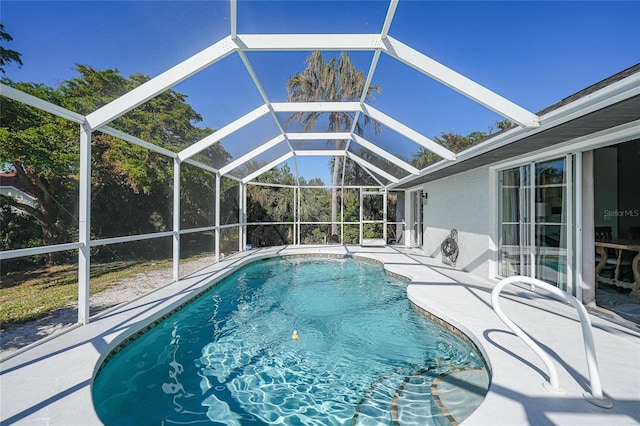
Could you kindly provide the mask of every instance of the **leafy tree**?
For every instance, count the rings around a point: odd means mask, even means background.
[[[300,187],[300,195],[301,199],[299,216],[302,222],[326,222],[330,220],[331,216],[332,191],[316,186],[318,182],[313,180],[308,183],[309,187],[304,188]],[[300,230],[300,240],[306,244],[315,244],[324,243],[328,240],[336,242],[334,239],[337,234],[337,225],[335,230],[330,227],[324,225],[306,226],[303,225]],[[308,185],[302,179],[301,185]]]
[[[256,178],[256,182],[284,185],[289,187],[272,186],[255,184],[247,186],[247,221],[252,224],[247,231],[249,243],[256,247],[289,244],[293,242],[293,228],[294,194],[295,179],[288,165],[278,168],[274,168]],[[329,221],[329,209],[330,193],[321,188],[301,188],[302,200],[299,213],[302,221]],[[238,216],[238,182],[223,177],[221,204],[222,223],[236,223]],[[324,242],[327,234],[316,227],[310,230],[303,227],[301,240],[307,243],[315,243]],[[262,167],[265,163],[249,162],[243,165],[245,175]],[[272,225],[268,222],[287,222],[292,225]],[[308,185],[318,185],[323,183],[315,180]],[[302,177],[299,183],[304,186],[307,184]]]
[[[331,195],[325,188],[317,187],[300,188],[301,198],[299,217],[302,222],[325,222],[329,221],[331,217],[331,213],[329,208],[331,200]],[[313,186],[313,182],[309,182],[309,186]],[[305,183],[301,181],[301,185],[305,185]]]
[[[288,222],[293,223],[294,198],[293,193],[293,188],[255,185],[249,185],[247,191],[247,220],[252,223],[269,222]],[[293,242],[292,226],[286,225],[255,225],[248,228],[248,241],[256,247],[289,244]],[[295,179],[288,165],[278,168],[274,168],[255,179],[259,182],[294,186]],[[252,170],[259,168],[262,164],[248,164],[244,166]]]
[[[39,200],[35,209],[3,196],[4,202],[35,217],[42,226],[44,244],[55,244],[69,240],[74,233],[79,156],[79,131],[77,125],[9,99],[3,99],[0,128],[0,161],[6,169],[15,171],[21,184]],[[105,134],[95,131],[92,141],[92,224],[94,237],[134,234],[162,230],[171,224],[172,210],[171,206],[173,166],[172,161],[161,155]],[[195,127],[202,118],[186,102],[186,96],[172,90],[168,90],[114,121],[111,126],[165,148],[176,152],[212,133],[212,129]],[[139,74],[125,78],[116,70],[97,71],[90,67],[78,65],[79,77],[63,82],[58,89],[31,83],[16,83],[8,79],[2,81],[18,89],[82,114],[87,114],[146,81],[150,78]],[[182,194],[186,208],[210,212],[212,202],[201,196],[212,187],[213,182],[200,172],[186,167],[181,178],[191,184],[185,185]],[[230,155],[217,143],[200,159],[226,161]]]
[[[360,99],[365,89],[366,77],[362,71],[356,69],[347,53],[343,52],[336,58],[331,58],[326,62],[320,51],[315,51],[306,58],[306,67],[302,72],[289,78],[287,82],[288,100],[294,102],[329,102],[356,101]],[[350,131],[353,123],[353,114],[346,112],[328,112],[328,132]],[[313,130],[318,119],[326,113],[314,111],[293,113],[286,121],[285,126],[292,121],[301,123],[306,131]],[[332,168],[332,186],[340,186],[340,181],[342,158],[337,156],[333,161]],[[331,221],[337,222],[338,192],[335,187],[332,191],[331,206]],[[380,131],[380,124],[365,115],[362,125],[356,122],[355,131],[361,135],[363,128],[373,122],[376,132]],[[370,85],[367,89],[366,98],[371,99],[375,92],[382,93],[379,86]],[[336,149],[342,148],[343,141],[336,140]],[[332,226],[332,234],[337,234],[337,226],[335,222]]]
[[[13,198],[2,196],[3,204],[11,206],[33,217],[41,227],[44,245],[57,244],[69,241],[73,233],[74,205],[73,189],[77,188],[76,174],[78,161],[77,126],[50,114],[9,99],[3,99],[3,106],[0,112],[0,163],[5,171],[15,171],[18,184],[39,201],[35,207],[28,204],[24,204]],[[54,89],[41,85],[26,83],[13,84],[18,89],[37,96],[53,103],[61,104],[61,96]],[[60,254],[52,253],[49,260],[60,260]],[[8,80],[3,82],[11,84]]]
[[[0,207],[0,220],[2,223],[2,227],[0,227],[0,250],[6,250],[24,248],[42,244],[42,242],[38,237],[38,224],[28,215],[16,211],[10,206],[4,205]]]
[[[215,185],[215,175],[210,172],[184,162],[181,166],[181,228],[184,229],[210,226],[215,223],[215,204],[216,200]]]
[[[493,127],[492,125],[489,129],[489,133],[490,135],[504,131],[514,127],[514,123],[513,123],[509,120],[503,120],[501,121],[496,121]]]
[[[232,179],[223,176],[221,179],[220,190],[220,221],[221,225],[238,223],[239,213],[239,183]]]
[[[345,185],[379,186],[379,183],[362,167],[357,163],[346,157],[345,162],[344,181]],[[368,151],[361,150],[354,153],[361,158],[385,170],[397,168],[395,165]],[[333,159],[331,163],[333,166]]]
[[[488,132],[475,131],[470,133],[466,136],[462,136],[461,134],[452,132],[442,132],[441,135],[433,138],[434,142],[439,144],[455,153],[458,153],[485,140],[496,133],[510,128],[513,124],[507,120],[495,122],[495,125],[490,127]],[[418,168],[423,168],[435,163],[441,158],[438,155],[425,148],[420,148],[419,152],[411,159],[411,164]]]
[[[453,132],[446,133],[442,132],[440,136],[433,137],[434,142],[439,144],[455,153],[460,151],[472,144],[469,138]],[[438,155],[423,147],[421,147],[416,155],[411,159],[411,164],[418,168],[423,168],[436,162],[441,158]]]
[[[43,245],[40,228],[37,222],[30,216],[17,211],[8,205],[2,205],[0,208],[0,250],[4,251],[8,250],[24,248]],[[23,258],[19,258],[2,261],[2,276],[14,271],[19,270],[29,264],[41,264],[46,260],[45,256],[40,255],[35,257]]]
[[[14,62],[21,66],[23,63],[21,59],[21,54],[18,52],[13,50],[7,49],[3,46],[4,42],[9,42],[14,40],[6,31],[5,33],[4,25],[0,23],[0,74],[5,74],[5,66],[10,63]]]

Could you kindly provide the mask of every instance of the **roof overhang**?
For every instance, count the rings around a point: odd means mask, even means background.
[[[537,128],[514,128],[498,134],[484,142],[459,153],[456,160],[446,162],[442,161],[425,168],[418,177],[410,176],[389,187],[395,189],[407,189],[429,182],[473,169],[554,147],[577,140],[584,149],[592,149],[588,140],[590,135],[597,135],[600,140],[607,131],[613,132],[624,125],[628,141],[640,137],[640,63],[588,88],[540,112],[541,126]]]

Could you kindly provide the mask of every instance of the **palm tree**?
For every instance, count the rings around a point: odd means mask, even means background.
[[[321,52],[315,51],[306,58],[306,67],[302,72],[291,77],[287,81],[288,102],[348,102],[359,101],[365,89],[366,79],[364,72],[356,69],[347,53],[341,52],[338,58],[332,58],[325,62]],[[340,183],[340,175],[342,164],[342,157],[335,157],[332,166],[332,187],[331,208],[332,234],[337,234],[337,211],[338,193],[337,188]],[[340,132],[349,131],[353,124],[353,114],[346,112],[328,112],[328,132]],[[314,129],[316,121],[324,112],[312,111],[314,112],[298,112],[291,115],[285,122],[285,127],[292,121],[302,124],[305,131],[310,131]],[[380,123],[364,115],[363,125],[356,123],[355,129],[356,133],[361,134],[366,126],[373,123],[376,134],[380,129]],[[380,86],[370,85],[367,89],[365,100],[373,98],[374,92],[381,93]],[[336,140],[336,149],[344,148],[344,141]]]
[[[5,74],[5,70],[4,67],[11,62],[16,62],[19,66],[23,65],[21,58],[21,53],[10,49],[6,49],[2,46],[0,46],[0,74]],[[12,41],[13,39],[4,29],[4,24],[0,23],[0,39],[6,46],[6,42]]]

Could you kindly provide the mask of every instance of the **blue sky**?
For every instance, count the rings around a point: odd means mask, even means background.
[[[640,61],[639,2],[602,2],[414,1],[400,0],[389,35],[528,109],[535,112]],[[229,4],[225,1],[19,1],[1,0],[0,19],[15,40],[4,47],[21,52],[24,66],[7,66],[7,76],[15,80],[40,82],[55,86],[66,79],[75,77],[74,64],[79,63],[99,69],[117,68],[125,75],[140,73],[154,76],[223,38],[229,34]],[[383,55],[372,81],[384,90],[370,104],[430,137],[450,131],[466,134],[474,130],[486,130],[500,117],[390,57]],[[386,1],[240,1],[238,8],[238,33],[379,33],[389,5]],[[203,125],[219,128],[264,103],[237,55],[232,55],[174,88],[188,95],[188,100],[204,118]],[[285,80],[302,69],[307,52],[249,52],[248,56],[271,101],[286,100]],[[243,134],[225,141],[225,147],[235,156],[243,155],[251,143],[267,142],[276,130],[273,121],[265,120]],[[377,136],[367,136],[408,159],[418,148],[387,130]],[[327,162],[311,167],[306,160],[299,170],[308,179],[318,174],[328,182]],[[351,52],[352,60],[367,73],[373,54],[369,52]]]

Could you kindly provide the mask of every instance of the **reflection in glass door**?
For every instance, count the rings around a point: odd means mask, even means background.
[[[411,210],[409,227],[410,225],[410,245],[416,247],[422,247],[423,222],[422,224],[422,209],[423,191],[415,191],[411,193]]]
[[[500,175],[500,211],[499,272],[501,276],[523,275],[531,276],[556,285],[565,290],[571,290],[573,253],[572,228],[573,206],[572,187],[571,156],[548,161],[533,163],[502,171]]]
[[[501,192],[500,197],[501,209],[499,251],[500,260],[499,265],[499,273],[503,276],[523,275],[531,276],[531,251],[530,190],[530,166],[527,165],[501,172],[500,179]]]

